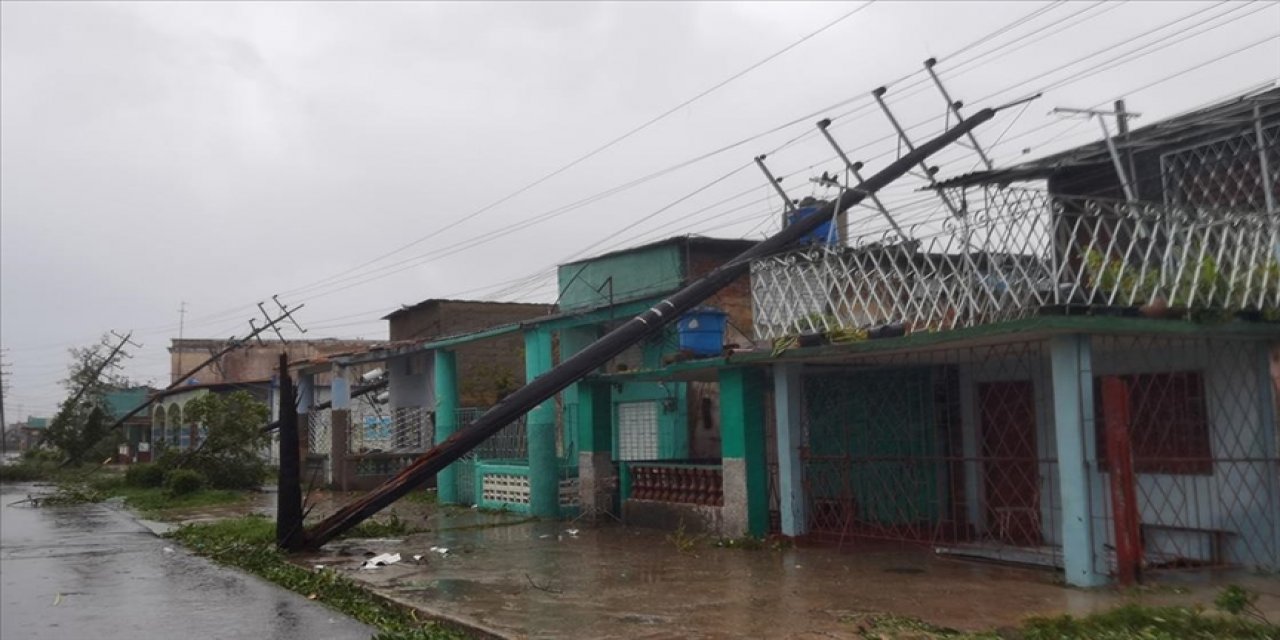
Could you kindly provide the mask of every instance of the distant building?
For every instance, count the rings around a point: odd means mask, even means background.
[[[428,299],[392,312],[383,318],[389,321],[390,338],[393,343],[410,342],[426,342],[446,337],[467,334],[492,327],[533,319],[548,314],[552,307],[546,304],[437,299]],[[460,357],[458,375],[460,401],[464,407],[487,407],[525,383],[524,344],[520,335],[513,334],[460,346],[455,350]],[[400,390],[410,385],[415,385],[425,394],[429,383],[416,378],[427,368],[426,360],[431,354],[421,354],[396,361],[391,371],[392,394],[396,399],[415,395]]]
[[[243,390],[260,402],[266,403],[270,393],[271,378],[258,380],[186,385],[155,394],[149,414],[144,414],[150,427],[146,440],[138,444],[132,461],[147,462],[155,451],[166,449],[185,451],[198,447],[206,435],[205,427],[191,418],[185,407],[191,401],[209,394],[229,394]]]
[[[126,420],[122,427],[123,441],[118,448],[118,462],[126,464],[150,459],[150,440],[147,436],[151,426],[151,418],[148,412],[142,411]],[[155,393],[155,389],[149,387],[142,386],[108,391],[105,397],[111,418],[116,421],[147,401],[150,394]]]
[[[274,375],[279,355],[282,351],[287,353],[291,361],[307,360],[332,354],[362,351],[382,343],[374,340],[352,340],[327,338],[314,340],[292,340],[282,343],[277,340],[265,340],[260,343],[250,343],[224,355],[216,361],[187,380],[188,384],[214,384],[267,379]],[[184,374],[227,346],[231,341],[224,339],[174,339],[169,349],[171,361],[171,381],[178,382]]]

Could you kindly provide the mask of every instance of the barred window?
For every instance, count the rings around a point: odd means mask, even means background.
[[[1126,375],[1119,376],[1125,383],[1128,394],[1130,418],[1129,433],[1135,473],[1160,474],[1208,475],[1213,473],[1209,427],[1202,374],[1195,371]],[[1106,440],[1105,406],[1101,391],[1101,376],[1094,379],[1095,427],[1099,466],[1104,471],[1110,468]]]

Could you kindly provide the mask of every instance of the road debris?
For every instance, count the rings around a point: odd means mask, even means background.
[[[361,566],[362,569],[369,569],[382,567],[399,562],[401,559],[400,553],[385,553],[367,559]]]

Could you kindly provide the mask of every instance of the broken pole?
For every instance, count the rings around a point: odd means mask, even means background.
[[[915,148],[855,188],[844,190],[837,199],[822,206],[818,212],[786,227],[612,331],[562,363],[530,381],[494,406],[476,420],[421,456],[399,473],[365,495],[340,509],[307,531],[304,546],[314,550],[390,505],[509,424],[578,380],[591,373],[634,344],[659,330],[734,281],[748,271],[752,261],[785,250],[833,216],[844,212],[908,172],[911,168],[992,118],[1001,107],[984,109],[935,138]]]
[[[301,476],[301,457],[298,422],[298,414],[293,384],[289,372],[287,354],[282,352],[279,358],[279,459],[276,528],[277,545],[282,549],[291,550],[300,548],[303,537],[303,514]]]

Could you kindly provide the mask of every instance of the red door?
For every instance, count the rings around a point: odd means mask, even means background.
[[[1036,440],[1035,407],[1032,382],[1028,381],[987,382],[978,386],[984,484],[984,495],[989,535],[1000,542],[1023,546],[1039,545],[1042,541],[1040,510],[1040,482]]]

